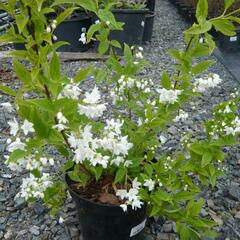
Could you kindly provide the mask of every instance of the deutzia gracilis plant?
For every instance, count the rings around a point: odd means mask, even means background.
[[[83,1],[57,1],[54,5],[69,3],[77,5],[95,13],[99,20],[92,26],[87,34],[87,41],[98,40],[101,54],[110,49],[110,56],[103,68],[90,67],[79,72],[71,79],[60,72],[60,61],[55,50],[64,43],[53,42],[53,30],[48,28],[52,20],[48,20],[45,15],[55,10],[51,8],[43,8],[42,1],[21,0],[20,14],[15,16],[14,1],[9,0],[7,5],[0,4],[0,7],[16,18],[17,31],[12,26],[6,34],[0,36],[0,42],[25,43],[26,50],[12,51],[14,71],[21,81],[21,87],[16,91],[4,85],[0,86],[1,91],[16,98],[12,107],[8,102],[1,105],[2,110],[12,112],[14,107],[18,116],[8,122],[11,136],[7,141],[7,150],[6,163],[14,171],[29,171],[29,176],[24,178],[18,196],[30,201],[42,199],[45,205],[52,209],[53,215],[64,203],[67,191],[62,176],[67,175],[82,192],[87,192],[91,183],[97,184],[106,181],[105,190],[124,212],[131,208],[136,209],[147,206],[149,216],[165,216],[175,221],[181,239],[201,239],[205,236],[215,237],[216,233],[211,229],[215,224],[211,220],[198,216],[204,203],[198,195],[203,185],[216,185],[217,176],[222,174],[221,163],[224,159],[223,147],[236,144],[240,129],[240,121],[238,113],[239,94],[234,92],[232,99],[215,107],[212,119],[205,122],[205,140],[183,140],[182,152],[172,152],[168,154],[158,150],[165,141],[164,132],[175,122],[184,122],[188,116],[183,107],[192,99],[222,83],[216,72],[209,75],[204,73],[214,62],[209,60],[195,63],[195,59],[207,56],[214,50],[215,45],[208,31],[213,28],[227,35],[235,35],[233,22],[240,21],[228,11],[233,1],[225,1],[225,11],[221,16],[207,21],[208,9],[207,0],[200,0],[196,14],[198,22],[185,32],[186,46],[185,50],[172,50],[168,52],[174,57],[174,71],[163,71],[161,78],[161,87],[156,88],[152,80],[138,74],[147,63],[144,59],[143,49],[137,46],[131,47],[124,45],[124,56],[117,56],[113,48],[120,47],[117,42],[108,40],[109,30],[121,28],[121,24],[116,23],[109,6],[104,9],[99,9],[97,1],[93,0]],[[59,174],[52,175],[49,169],[58,159],[57,155],[53,156],[46,151],[51,145],[65,158]],[[97,80],[94,88],[84,91],[83,86],[89,74]],[[57,25],[76,8],[71,8],[64,11],[55,21]],[[24,59],[27,65],[20,63]],[[102,116],[109,116],[108,120]],[[111,99],[107,103],[105,99]]]

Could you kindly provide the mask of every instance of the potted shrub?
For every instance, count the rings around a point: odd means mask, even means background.
[[[0,37],[0,42],[20,42],[27,40],[27,44],[34,47],[21,51],[12,51],[13,67],[22,84],[17,91],[0,84],[0,91],[15,97],[14,106],[19,117],[9,121],[11,138],[6,142],[9,154],[6,158],[6,163],[14,171],[29,171],[30,175],[24,178],[18,196],[30,201],[41,199],[51,210],[51,214],[56,214],[65,201],[68,188],[79,210],[81,231],[84,240],[128,240],[141,238],[146,221],[146,210],[148,216],[165,216],[176,222],[176,227],[181,239],[201,239],[207,236],[215,238],[216,234],[211,228],[215,225],[210,219],[202,218],[199,214],[204,203],[198,194],[204,185],[215,185],[218,175],[222,173],[220,167],[224,157],[223,147],[236,144],[236,138],[240,131],[237,105],[240,99],[235,93],[232,99],[215,107],[212,119],[206,121],[206,134],[205,139],[188,140],[185,135],[181,152],[168,153],[158,152],[158,148],[165,142],[164,132],[172,122],[183,121],[188,117],[183,109],[192,97],[196,97],[221,83],[220,77],[213,73],[208,76],[199,77],[214,61],[204,60],[196,63],[195,59],[211,54],[215,46],[208,32],[212,26],[217,27],[216,20],[226,20],[226,15],[207,20],[207,1],[201,0],[197,12],[198,23],[185,31],[186,41],[186,50],[173,50],[169,52],[174,58],[176,72],[169,74],[167,70],[162,73],[161,80],[162,86],[156,89],[151,79],[140,77],[139,72],[145,64],[141,47],[130,47],[125,44],[123,57],[116,56],[112,50],[106,66],[100,69],[90,67],[79,72],[71,79],[60,73],[60,62],[55,50],[61,43],[52,43],[52,33],[47,31],[43,36],[41,28],[34,28],[34,36],[29,35],[25,37],[10,31]],[[20,16],[25,17],[26,9],[30,9],[25,25],[37,19],[40,25],[45,26],[44,13],[45,9],[31,1],[24,4]],[[49,146],[53,146],[64,159],[62,169],[51,177],[49,167],[53,166],[58,157],[47,152]],[[95,1],[81,1],[80,6],[101,16],[102,12]],[[81,85],[89,74],[95,77],[99,85],[82,92]],[[90,33],[87,37],[88,42],[99,28],[97,24],[89,29]],[[0,4],[1,8],[11,13],[13,8],[11,4],[5,5]],[[101,96],[102,91],[112,101],[107,104]],[[11,103],[4,103],[6,110],[13,110]],[[29,69],[24,66],[20,59],[28,60]],[[228,18],[228,25],[234,19],[239,22],[239,18]],[[109,115],[105,119],[101,118],[107,110]]]
[[[67,43],[63,45],[57,50],[64,52],[83,52],[88,50],[91,45],[90,43],[84,44],[81,40],[81,36],[87,32],[91,24],[91,15],[86,11],[80,10],[76,11],[76,8],[72,7],[68,7],[67,12],[64,4],[57,7],[52,8],[53,0],[43,0],[43,7],[48,10],[45,12],[46,18],[46,24],[45,22],[46,27],[45,32],[53,32],[53,41],[62,41]],[[18,34],[20,29],[21,32],[21,21],[17,13],[12,16],[15,20],[13,27]],[[25,50],[25,43],[20,44],[13,44],[17,50]],[[33,28],[36,28],[37,22],[36,25],[32,25],[28,27],[24,30],[30,33],[34,32]],[[18,2],[17,8],[21,8],[21,2]]]
[[[122,45],[125,43],[131,45],[138,45],[142,43],[144,31],[145,23],[145,17],[148,11],[147,12],[146,5],[146,0],[122,0],[118,1],[111,1],[116,3],[111,10],[114,15],[117,22],[121,22],[124,23],[123,27],[123,31],[112,31],[110,34],[110,39],[112,39],[116,40],[122,44]],[[110,1],[102,1],[103,5]]]

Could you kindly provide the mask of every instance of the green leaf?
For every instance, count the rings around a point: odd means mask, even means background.
[[[15,162],[20,159],[26,157],[29,153],[29,152],[18,149],[14,151],[10,154],[8,161],[11,162]]]
[[[68,161],[61,167],[63,168],[61,168],[64,173],[68,171],[69,169],[73,168],[73,167],[75,163],[74,161]]]
[[[76,7],[72,7],[74,8],[66,8],[63,12],[62,11],[60,15],[58,15],[56,19],[57,23],[58,24],[59,24],[64,21],[67,17],[71,15],[74,10],[79,9]]]
[[[50,63],[50,75],[52,79],[55,82],[59,81],[60,77],[60,63],[58,55],[57,55],[55,51],[54,53]]]
[[[100,55],[105,54],[107,51],[109,47],[109,42],[107,41],[100,41],[100,43],[98,49]]]
[[[121,48],[122,47],[120,43],[116,40],[111,40],[110,44],[115,47],[117,48]]]
[[[65,4],[74,4],[78,5],[87,10],[97,13],[98,7],[98,1],[96,0],[56,0],[53,4],[52,6],[55,6]]]
[[[92,69],[90,66],[89,68],[87,68],[78,72],[76,76],[75,76],[73,81],[76,83],[77,83],[85,79],[86,79],[86,78],[89,74]]]
[[[233,24],[234,23],[230,23],[232,22],[226,19],[213,19],[212,23],[214,27],[217,31],[219,31],[223,34],[229,36],[234,36],[236,35],[235,30],[235,28]]]
[[[6,86],[2,85],[0,85],[0,91],[6,94],[16,97],[17,93],[12,89]]]
[[[32,81],[31,75],[29,71],[27,70],[25,66],[16,60],[13,61],[13,66],[16,73],[16,74],[20,80],[24,83],[29,84],[27,85],[31,85]]]
[[[133,57],[132,52],[130,48],[127,44],[124,43],[124,57],[127,62],[131,61]]]
[[[195,23],[191,26],[193,27],[191,27],[184,32],[187,34],[192,34],[197,35],[205,33],[209,31],[209,29],[210,31],[212,27],[212,23],[209,21],[205,21],[204,23],[200,24],[195,24]]]
[[[213,154],[211,152],[208,151],[204,152],[204,153],[202,157],[202,164],[201,162],[202,167],[204,167],[208,165],[212,160],[213,158]]]
[[[201,73],[205,71],[216,62],[212,60],[206,60],[208,61],[204,61],[199,63],[192,68],[192,74],[196,75]]]
[[[224,0],[224,5],[225,11],[229,9],[235,1],[236,0]]]
[[[199,0],[198,3],[196,12],[196,16],[197,18],[202,17],[204,17],[206,19],[208,15],[208,1],[206,0]]]
[[[165,71],[163,71],[162,76],[162,81],[161,79],[162,87],[166,89],[170,89],[171,87],[171,80],[169,74]]]
[[[50,132],[50,128],[49,126],[43,118],[40,112],[34,108],[31,114],[31,117],[30,121],[34,124],[34,128],[36,133],[38,137],[42,138],[46,138],[48,137]]]
[[[117,183],[121,182],[124,178],[126,173],[126,168],[121,167],[117,170],[115,178],[114,183]]]

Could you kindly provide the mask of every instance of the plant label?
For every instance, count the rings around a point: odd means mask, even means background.
[[[146,224],[146,220],[148,219],[146,219],[138,225],[132,228],[131,230],[130,237],[132,237],[136,235],[141,232],[144,228]]]
[[[230,42],[234,42],[238,40],[237,36],[232,36],[234,37],[230,37]]]

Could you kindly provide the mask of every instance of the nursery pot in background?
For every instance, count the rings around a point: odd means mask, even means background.
[[[138,45],[142,44],[145,22],[145,17],[148,11],[147,9],[142,9],[138,10],[134,9],[115,9],[113,10],[112,11],[115,16],[116,20],[116,21],[125,23],[123,27],[124,31],[112,31],[110,34],[110,39],[114,39],[118,41],[122,44],[126,43],[127,44],[131,46],[132,45]]]
[[[146,207],[142,207],[142,208],[135,211],[130,207],[129,207],[127,212],[124,212],[121,207],[113,205],[107,205],[93,202],[89,200],[84,198],[76,192],[71,188],[71,182],[70,178],[66,175],[66,182],[70,193],[75,203],[79,215],[79,219],[81,235],[81,240],[143,240],[143,232],[146,222]]]
[[[54,35],[56,36],[58,41],[64,41],[69,43],[69,45],[65,45],[58,48],[58,51],[65,52],[83,52],[88,50],[90,46],[90,44],[84,44],[80,41],[79,40],[81,36],[82,33],[86,33],[88,30],[91,24],[91,20],[90,16],[86,15],[82,15],[72,19],[66,20],[57,26],[56,30],[54,31]]]
[[[143,43],[146,44],[146,43],[151,41],[153,32],[154,22],[155,15],[154,12],[150,12],[152,11],[148,12],[148,14],[146,14],[145,24],[143,36]]]
[[[147,2],[146,7],[152,12],[156,11],[155,10],[155,6],[156,0],[147,0]]]

